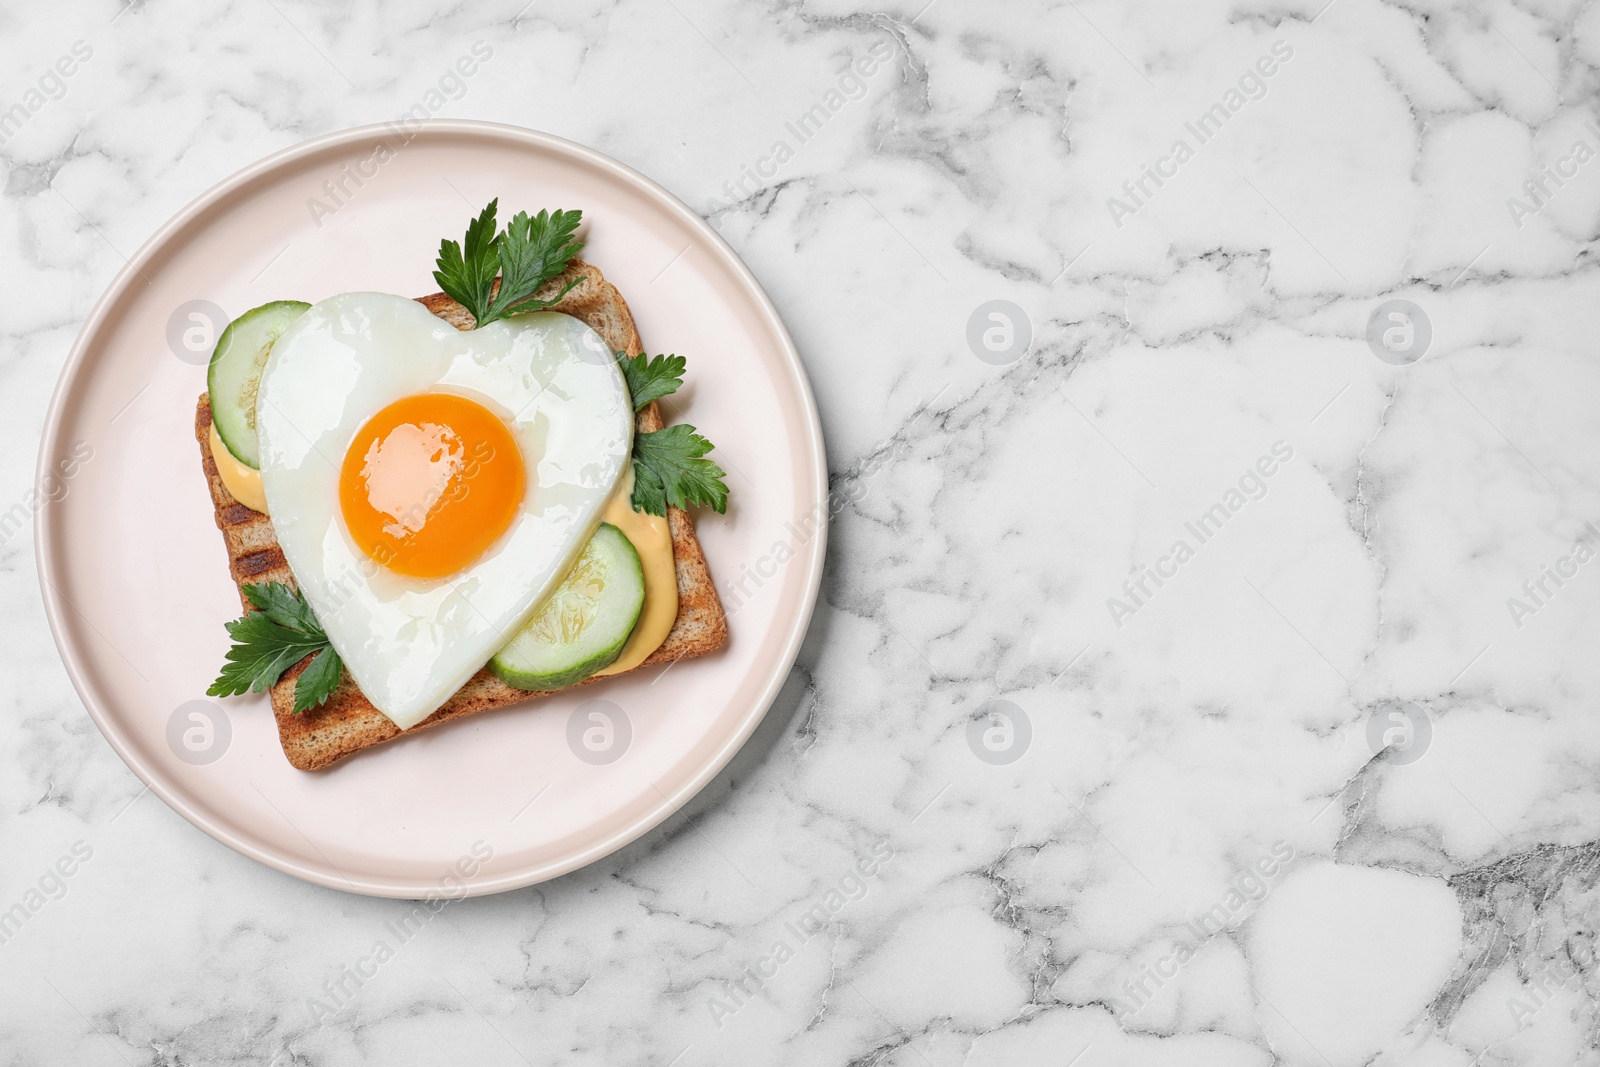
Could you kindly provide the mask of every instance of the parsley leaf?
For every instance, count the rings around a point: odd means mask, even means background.
[[[305,639],[271,621],[263,612],[253,612],[225,625],[235,643],[226,654],[226,662],[218,678],[207,690],[208,695],[223,696],[266,691],[282,673],[307,655],[325,646],[322,642]]]
[[[332,694],[339,684],[343,670],[341,657],[329,645],[313,658],[308,666],[296,679],[294,693],[294,712],[301,713],[322,705]]]
[[[493,294],[494,280],[501,267],[497,247],[499,239],[496,235],[496,214],[498,202],[497,198],[489,203],[478,218],[469,223],[464,240],[464,248],[452,240],[442,240],[433,277],[445,293],[467,308],[480,326],[486,324]]]
[[[693,425],[677,424],[658,431],[635,434],[633,456],[635,485],[631,500],[634,510],[665,516],[665,504],[686,510],[692,504],[709,505],[719,513],[725,513],[728,490],[722,479],[726,474],[714,462],[700,458],[714,447],[707,439],[697,434]]]
[[[323,704],[338,686],[344,667],[306,601],[282,583],[246,585],[245,596],[254,610],[225,625],[235,644],[227,651],[225,667],[207,691],[208,695],[225,696],[267,691],[287,670],[310,654],[316,656],[296,680],[294,710],[298,713]]]
[[[533,295],[545,282],[563,272],[584,245],[571,237],[582,219],[582,211],[557,211],[553,214],[542,210],[531,219],[526,212],[517,213],[498,242],[501,282],[497,296],[488,311],[487,321],[540,310],[555,304],[583,278],[574,279],[550,300],[533,300]]]
[[[642,354],[631,358],[618,352],[619,364],[623,372],[632,399],[634,412],[639,411],[651,402],[674,392],[681,386],[686,360],[675,355],[664,356],[658,355],[652,360]]]
[[[322,636],[323,632],[305,600],[282,583],[255,584],[245,586],[244,591],[250,605],[265,615],[267,619],[281,627],[302,633]]]
[[[463,305],[474,316],[476,328],[511,316],[541,310],[555,304],[584,278],[574,279],[551,299],[539,300],[533,296],[546,282],[562,273],[584,245],[572,237],[582,218],[582,211],[542,211],[531,217],[524,211],[517,214],[503,232],[496,233],[497,198],[469,226],[462,246],[448,239],[441,242],[434,279],[445,293]]]

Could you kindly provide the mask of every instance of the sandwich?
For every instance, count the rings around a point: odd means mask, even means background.
[[[624,298],[579,252],[580,211],[519,213],[500,231],[495,200],[469,225],[463,242],[441,241],[434,277],[443,291],[416,299],[377,293],[342,293],[319,302],[275,301],[241,315],[218,338],[194,421],[203,470],[245,614],[226,625],[233,642],[211,696],[269,692],[283,750],[291,766],[311,772],[396,737],[637,669],[707,655],[724,644],[728,626],[688,509],[726,509],[725,473],[704,455],[714,447],[690,425],[665,425],[659,401],[681,386],[686,359],[646,355]]]

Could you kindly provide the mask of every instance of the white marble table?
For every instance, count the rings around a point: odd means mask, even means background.
[[[28,527],[8,519],[0,549],[0,924],[0,1063],[99,1064],[1027,1064],[1560,1064],[1600,1062],[1595,943],[1600,904],[1600,563],[1600,370],[1594,246],[1600,209],[1600,5],[1554,0],[1200,0],[734,4],[725,0],[316,5],[299,0],[8,5],[0,20],[0,261],[0,508],[25,508],[46,401],[79,325],[124,258],[185,202],[239,167],[303,138],[408,111],[518,123],[586,142],[653,176],[713,220],[770,291],[795,335],[818,392],[838,504],[821,604],[790,684],[749,747],[689,809],[624,852],[546,886],[449,905],[402,944],[385,932],[409,905],[313,888],[229,852],[146,794],[96,731],[70,687],[44,623]],[[470,80],[447,73],[481,41],[493,53]],[[362,962],[385,937],[396,949],[379,968]]]

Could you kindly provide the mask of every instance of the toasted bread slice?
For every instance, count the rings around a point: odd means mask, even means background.
[[[359,751],[400,736],[403,732],[367,700],[347,675],[331,698],[320,708],[299,715],[293,712],[293,682],[310,662],[310,656],[285,673],[270,693],[283,751],[293,767],[308,771],[325,767]],[[668,506],[679,598],[678,618],[662,645],[640,666],[648,666],[706,655],[720,648],[727,636],[727,621],[688,513]],[[197,406],[195,429],[218,526],[224,535],[232,574],[245,610],[249,610],[243,586],[275,581],[297,588],[268,517],[237,502],[222,483],[208,445],[211,417],[209,397],[202,393]],[[539,295],[548,299],[575,275],[585,279],[551,309],[578,317],[597,331],[613,350],[636,355],[643,351],[632,317],[620,293],[593,265],[574,260],[566,272],[546,284]],[[483,668],[433,714],[404,733],[410,734],[478,712],[503,707],[548,694],[524,691],[508,685]],[[470,312],[442,292],[419,299],[431,312],[462,330],[474,325]],[[652,401],[637,417],[637,431],[651,432],[664,426],[658,405]]]

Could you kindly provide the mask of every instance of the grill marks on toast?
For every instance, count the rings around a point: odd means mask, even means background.
[[[243,593],[243,585],[276,581],[297,588],[277,541],[269,518],[235,501],[222,482],[209,446],[211,411],[208,395],[202,394],[196,413],[195,432],[201,447],[203,468],[214,505],[216,523],[223,535],[229,558],[231,575],[239,590],[241,608],[249,611],[249,604]]]
[[[403,733],[370,703],[347,676],[322,708],[300,714],[293,713],[293,683],[310,662],[310,656],[289,670],[271,690],[271,700],[282,746],[290,763],[300,770],[316,770]],[[727,621],[688,513],[668,506],[679,598],[679,616],[664,643],[641,666],[649,666],[709,654],[725,643]],[[275,581],[298,588],[278,545],[270,519],[236,502],[222,483],[209,449],[211,414],[209,397],[202,394],[197,406],[195,428],[218,527],[222,532],[242,607],[248,608],[243,585]],[[592,265],[574,260],[566,272],[547,283],[538,295],[549,299],[574,276],[586,278],[552,309],[573,315],[593,327],[612,348],[634,356],[643,350],[623,296]],[[473,714],[547,695],[515,689],[484,668],[435,712],[405,733],[410,734]],[[431,312],[460,329],[470,328],[474,321],[466,309],[442,293],[419,299]],[[637,432],[651,432],[664,426],[658,404],[652,403],[637,415]]]

